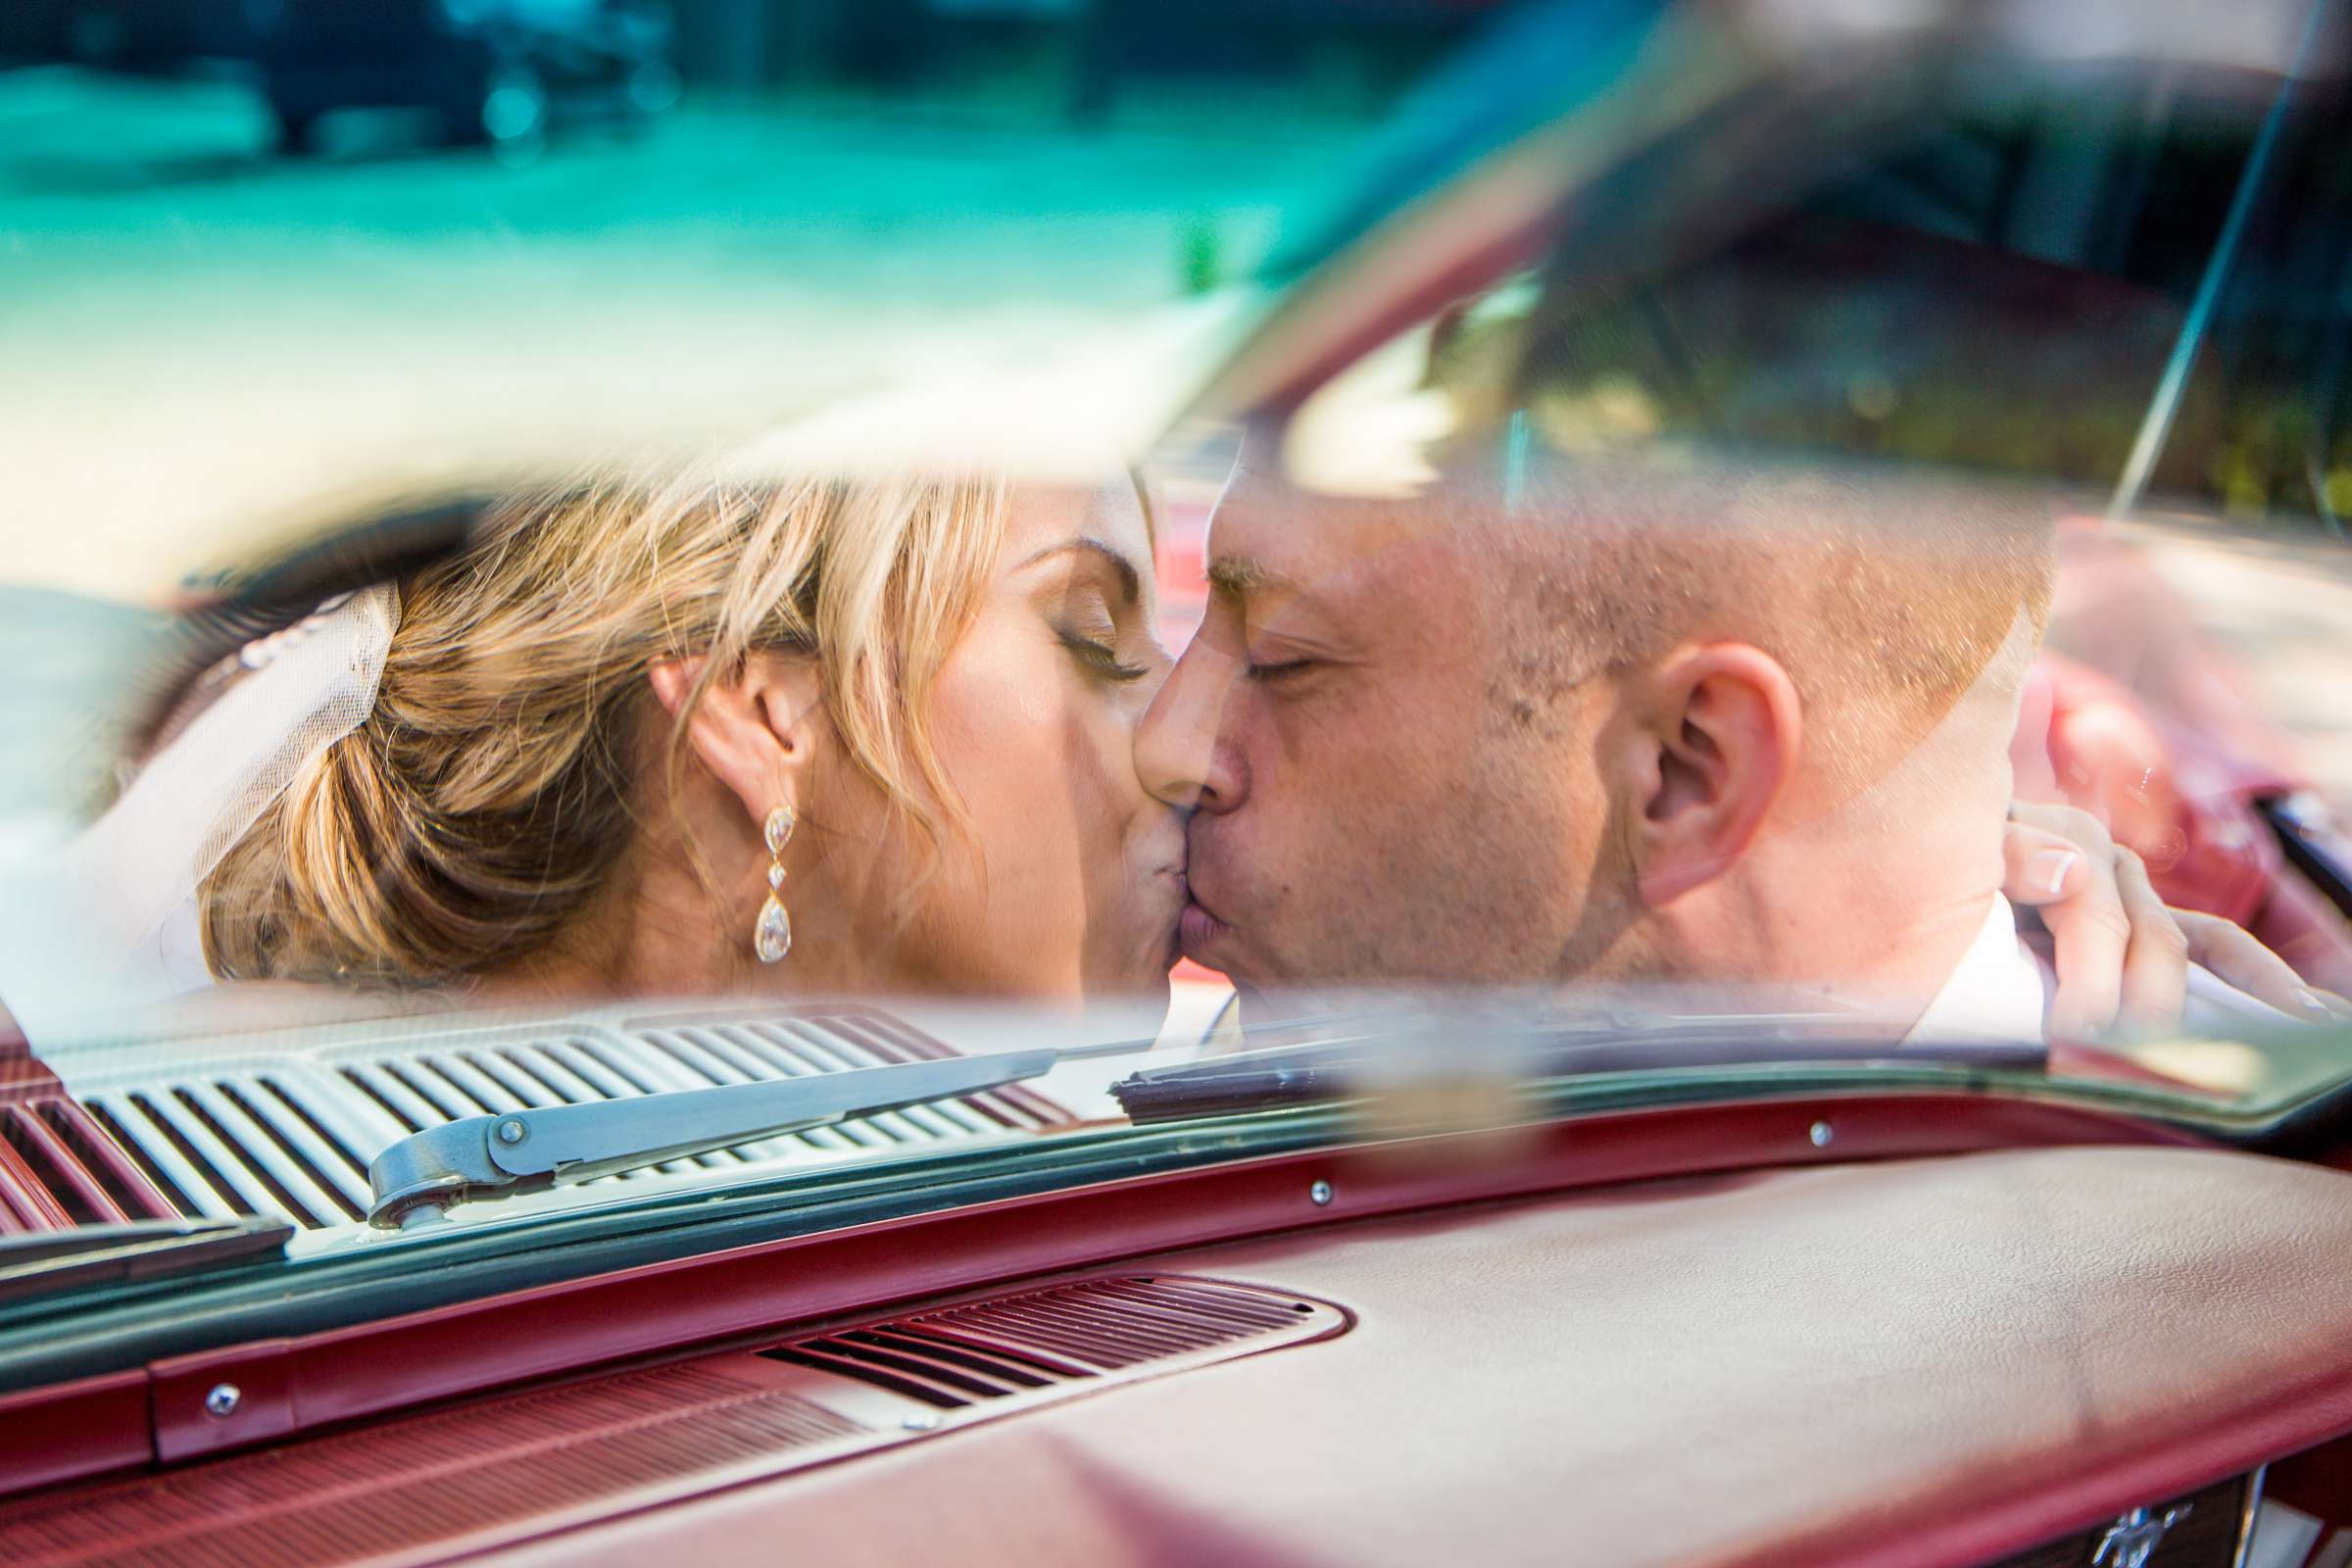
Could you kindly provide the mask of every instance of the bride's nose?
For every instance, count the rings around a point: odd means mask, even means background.
[[[1245,792],[1247,772],[1220,732],[1231,683],[1217,666],[1234,662],[1196,639],[1176,662],[1145,713],[1137,732],[1135,753],[1137,772],[1145,790],[1179,809],[1230,810],[1240,804]]]

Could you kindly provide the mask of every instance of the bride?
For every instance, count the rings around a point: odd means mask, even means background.
[[[1165,989],[1184,894],[1182,822],[1136,782],[1130,735],[1168,662],[1155,637],[1152,523],[1135,485],[1019,489],[984,480],[736,485],[608,482],[504,504],[466,554],[402,585],[371,706],[355,727],[306,760],[200,886],[198,923],[209,967],[220,977],[465,988],[487,998],[777,991],[1087,997]]]
[[[676,477],[615,480],[512,498],[489,514],[466,552],[401,582],[365,591],[242,651],[187,698],[167,741],[52,879],[59,890],[117,900],[112,938],[135,959],[100,983],[49,964],[51,990],[133,1001],[145,971],[171,971],[173,922],[192,923],[203,958],[191,980],[287,981],[506,1001],[765,993],[995,996],[1071,1001],[1166,995],[1185,892],[1183,821],[1137,782],[1132,734],[1170,661],[1154,637],[1153,519],[1133,478],[1085,490],[964,478],[739,484]],[[2040,910],[2059,938],[2060,986],[2104,1001],[2100,1016],[2180,995],[2182,932],[2086,816],[2009,825],[2007,896]],[[2227,923],[2198,921],[2191,948],[2240,986],[2294,1007],[2294,973]],[[74,922],[43,916],[52,951]]]

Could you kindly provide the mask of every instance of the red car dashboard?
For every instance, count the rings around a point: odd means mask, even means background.
[[[1875,1563],[2088,1562],[2119,1530],[2161,1553],[2119,1560],[2187,1565],[2233,1562],[2258,1467],[2352,1431],[2352,1308],[2339,1262],[2352,1249],[2352,1176],[2131,1136],[2121,1142],[1728,1172],[1379,1213],[1380,1167],[1324,1161],[1330,1191],[1370,1198],[1360,1216],[847,1314],[795,1315],[858,1261],[837,1236],[765,1256],[771,1323],[685,1355],[647,1353],[594,1375],[337,1426],[334,1387],[449,1391],[468,1360],[425,1353],[453,1342],[454,1319],[341,1340],[342,1377],[292,1352],[275,1358],[300,1441],[20,1496],[0,1506],[0,1544],[11,1562],[767,1562],[781,1550],[871,1560],[1425,1562],[1461,1551],[1514,1561]],[[683,1342],[719,1293],[687,1270],[642,1271],[634,1340]],[[619,1308],[607,1281],[470,1317],[573,1334],[589,1299]],[[209,1397],[228,1375],[219,1357],[151,1380],[161,1435],[172,1400]],[[929,1226],[862,1238],[906,1279],[928,1277]],[[999,1226],[1075,1219],[1052,1203],[1001,1212]],[[1149,1184],[1095,1196],[1157,1213]],[[16,1397],[14,1449],[45,1407]],[[1313,1160],[1269,1172],[1287,1186]]]

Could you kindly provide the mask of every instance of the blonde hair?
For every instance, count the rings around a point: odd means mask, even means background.
[[[466,554],[401,584],[402,611],[371,713],[360,727],[317,756],[225,857],[200,890],[199,922],[208,962],[220,977],[439,985],[493,971],[545,949],[607,884],[635,833],[655,662],[700,655],[706,660],[670,728],[667,763],[674,783],[694,708],[756,650],[792,650],[820,661],[825,707],[844,751],[934,849],[956,808],[922,721],[937,674],[966,628],[1003,538],[1005,487],[991,480],[811,481],[751,486],[679,479],[658,485],[620,479],[513,499],[493,510]]]

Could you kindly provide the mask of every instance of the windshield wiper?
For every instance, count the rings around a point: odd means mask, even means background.
[[[15,1236],[0,1240],[0,1301],[55,1293],[97,1283],[124,1282],[200,1270],[234,1262],[282,1253],[294,1227],[275,1219],[155,1220],[82,1226],[71,1230]]]
[[[1110,1086],[1110,1093],[1135,1123],[1343,1101],[1470,1073],[1517,1082],[1614,1072],[1719,1069],[1789,1064],[1887,1062],[2039,1070],[2047,1064],[2047,1048],[2038,1043],[1979,1040],[1906,1043],[1883,1024],[1837,1012],[1732,1015],[1651,1014],[1613,1010],[1543,1021],[1436,1016],[1393,1019],[1387,1028],[1357,1028],[1343,1036],[1224,1054],[1182,1065],[1140,1071]],[[1456,1043],[1467,1035],[1477,1044],[1472,1054]]]
[[[437,1218],[459,1202],[502,1198],[670,1162],[837,1121],[966,1095],[1042,1075],[1063,1060],[1148,1049],[1149,1040],[1074,1050],[1046,1049],[934,1060],[468,1117],[407,1136],[383,1151],[370,1164],[370,1224],[388,1230]]]

